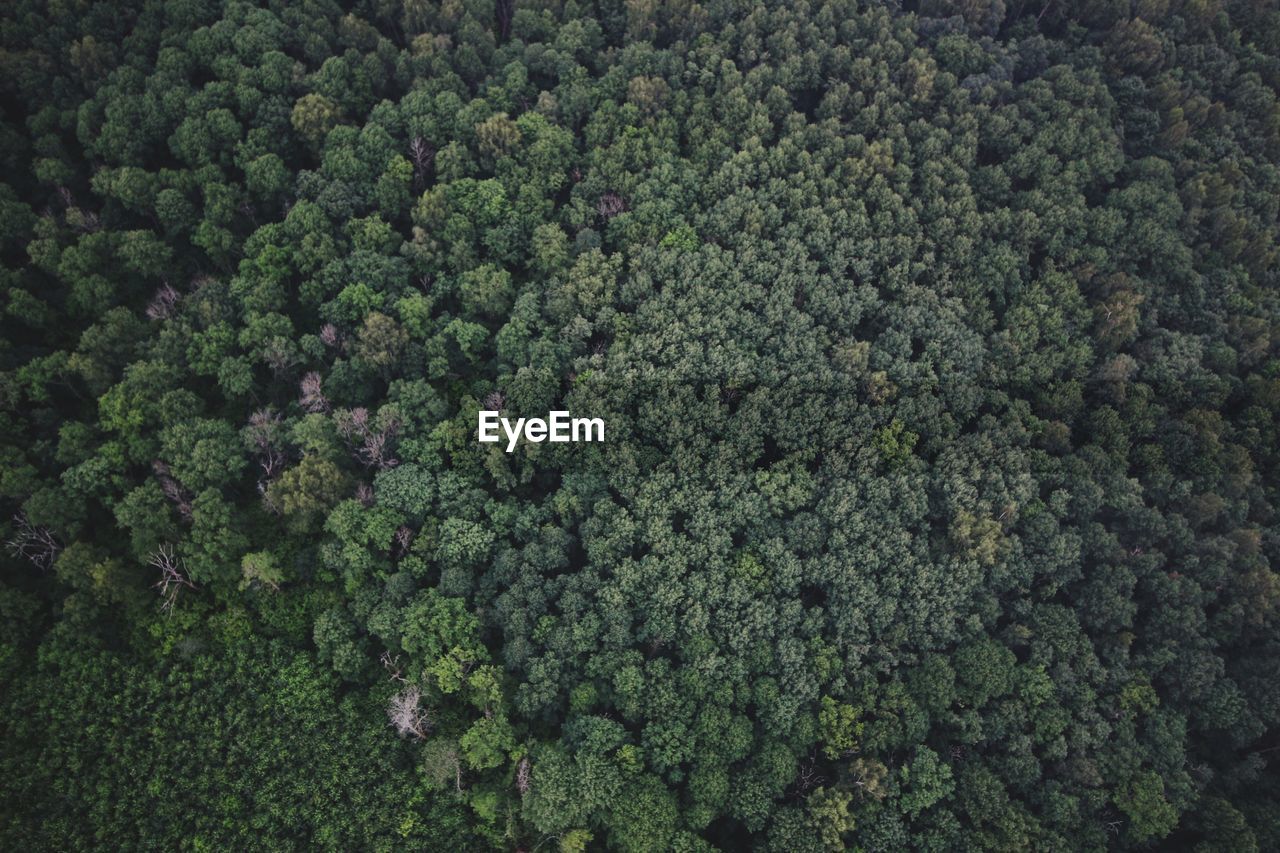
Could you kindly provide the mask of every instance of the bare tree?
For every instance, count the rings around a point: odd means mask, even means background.
[[[269,406],[256,411],[251,415],[245,434],[254,447],[263,473],[264,480],[271,480],[285,464],[285,454],[277,447],[281,418]]]
[[[406,525],[401,525],[397,530],[394,536],[393,543],[393,552],[398,558],[408,553],[414,539],[414,533],[413,529]]]
[[[175,558],[173,545],[161,545],[149,558],[148,563],[161,571],[161,578],[152,586],[159,591],[162,598],[162,608],[167,612],[171,612],[182,588],[197,589],[196,585],[188,577],[180,559]]]
[[[152,464],[153,470],[161,487],[162,492],[174,505],[184,520],[191,521],[192,511],[191,497],[171,475],[170,467],[164,462],[160,460],[154,460]]]
[[[327,413],[330,409],[330,405],[322,390],[322,380],[320,374],[315,371],[311,371],[303,376],[300,385],[300,394],[299,403],[306,411],[314,413]]]
[[[361,482],[356,486],[355,497],[364,507],[371,507],[375,501],[375,496],[373,490],[370,485],[364,482]]]
[[[531,775],[531,765],[528,757],[523,757],[517,765],[516,776],[515,781],[518,792],[523,795],[529,791]]]
[[[398,431],[400,424],[398,418],[387,418],[381,429],[376,429],[371,421],[368,410],[362,407],[349,410],[340,410],[334,413],[335,426],[352,451],[355,459],[367,467],[376,467],[380,469],[395,467],[400,462],[391,455],[391,446],[393,437]]]
[[[384,650],[380,658],[380,662],[388,672],[391,679],[407,685],[407,680],[401,676],[402,670],[400,666],[398,656],[393,657],[390,652]]]
[[[499,391],[495,390],[487,395],[484,399],[483,404],[486,410],[496,411],[500,411],[505,401],[504,395]]]
[[[615,192],[609,191],[602,195],[598,203],[598,212],[601,217],[607,221],[615,216],[628,210],[628,206],[625,200]]]
[[[818,773],[816,759],[812,755],[800,765],[795,783],[797,793],[802,795],[825,783],[825,777]]]
[[[265,482],[260,480],[257,484],[257,490],[262,499],[263,505],[269,512],[278,515],[282,514],[283,510],[275,496],[271,492]]]
[[[427,173],[432,167],[435,156],[435,150],[421,137],[414,137],[409,146],[410,159],[414,168],[414,175],[413,179],[415,190],[420,189],[425,179]]]
[[[327,323],[321,328],[319,336],[322,343],[331,348],[337,347],[341,342],[341,336],[339,331],[335,325],[331,323]]]
[[[166,319],[172,316],[181,295],[166,281],[155,293],[146,310],[146,316],[153,321]]]
[[[49,570],[62,547],[47,527],[33,525],[25,514],[20,512],[12,516],[16,527],[15,534],[5,545],[11,555],[25,559],[43,570]]]
[[[390,723],[400,736],[411,736],[418,740],[425,739],[431,727],[431,723],[428,712],[421,705],[421,690],[415,685],[410,685],[392,697],[387,710]]]
[[[358,453],[359,458],[365,465],[382,469],[391,468],[399,465],[399,460],[391,456],[389,444],[390,436],[389,431],[380,431],[366,436],[363,446]]]
[[[350,444],[366,435],[368,428],[368,410],[363,407],[358,407],[349,410],[343,409],[334,413],[334,424],[339,434]]]

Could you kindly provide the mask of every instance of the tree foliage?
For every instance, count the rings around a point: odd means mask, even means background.
[[[1250,0],[815,2],[181,2],[47,4],[15,0],[0,14],[0,540],[1,848],[818,849],[1280,849],[1280,660],[1277,502],[1280,399],[1280,11]],[[485,445],[474,440],[477,411],[532,418],[561,409],[607,422],[605,443]]]

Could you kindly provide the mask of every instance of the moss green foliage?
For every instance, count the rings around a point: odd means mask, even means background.
[[[1280,849],[1280,525],[1280,243],[1280,10],[1258,0],[814,0],[607,0],[157,0],[63,4],[11,0],[0,22],[0,540],[0,849],[867,850]],[[478,444],[478,410],[530,418],[558,408],[607,421],[603,444]]]

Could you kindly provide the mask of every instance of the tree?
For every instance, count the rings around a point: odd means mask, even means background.
[[[391,725],[401,737],[412,737],[419,740],[426,738],[431,726],[429,715],[421,705],[422,697],[420,689],[412,685],[393,695],[387,709],[387,714]]]
[[[33,0],[12,0],[0,28],[0,513],[10,545],[0,583],[0,761],[7,794],[2,849],[257,847],[524,849],[1138,849],[1146,847],[1280,849],[1274,746],[1280,713],[1275,523],[1280,367],[1276,357],[1280,130],[1275,9],[1262,2],[922,0],[914,3],[478,2],[76,4],[74,16]],[[561,410],[606,421],[608,441],[492,447],[475,442],[476,410],[527,418]]]
[[[275,556],[269,552],[254,552],[243,556],[241,563],[243,579],[241,583],[242,588],[250,587],[257,585],[265,586],[274,591],[279,591],[280,585],[285,579],[284,571],[279,567]]]
[[[1167,836],[1177,823],[1177,811],[1165,798],[1164,782],[1159,775],[1151,771],[1144,771],[1136,776],[1117,797],[1116,804],[1129,819],[1130,823],[1126,831],[1133,840],[1139,842],[1159,839]]]
[[[284,515],[290,526],[299,534],[313,530],[323,513],[337,503],[348,489],[349,479],[334,462],[312,453],[304,457],[297,465],[287,470],[268,487],[265,496],[266,504]]]
[[[846,791],[828,790],[820,787],[810,794],[806,801],[809,818],[815,828],[821,844],[827,850],[839,851],[845,849],[843,836],[854,829],[855,823],[848,810],[853,795]]]
[[[295,131],[311,146],[318,147],[322,142],[327,134],[341,119],[342,111],[337,103],[321,94],[309,93],[300,98],[293,107],[290,121]]]

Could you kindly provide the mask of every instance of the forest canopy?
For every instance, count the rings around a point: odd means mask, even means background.
[[[675,850],[1280,850],[1280,100],[1280,9],[1265,0],[596,0],[144,0],[11,0],[0,13],[0,774],[0,849]],[[607,442],[477,442],[478,412],[518,419],[561,410],[607,423]]]

